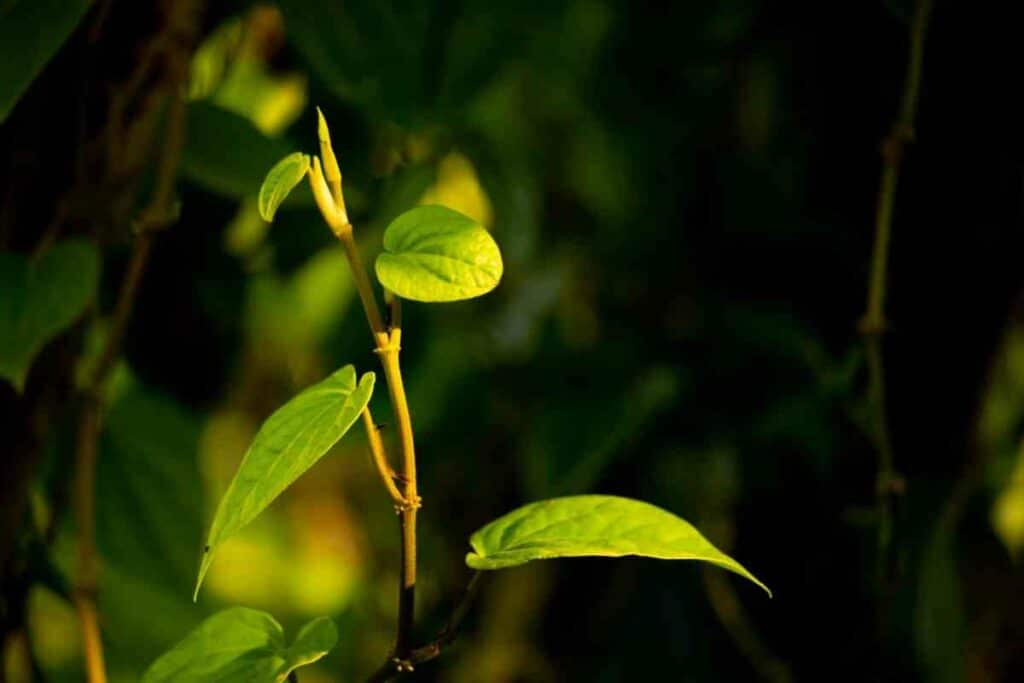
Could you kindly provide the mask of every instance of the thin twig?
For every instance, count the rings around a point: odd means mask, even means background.
[[[896,471],[886,406],[885,366],[882,339],[886,328],[885,303],[892,220],[898,179],[906,146],[914,140],[914,127],[921,85],[925,37],[933,0],[919,0],[910,26],[908,66],[899,113],[889,133],[882,144],[883,165],[876,209],[875,234],[865,313],[859,324],[867,352],[869,392],[879,462],[877,479],[879,568],[881,577],[888,565],[892,535],[893,500],[902,492],[904,485]]]

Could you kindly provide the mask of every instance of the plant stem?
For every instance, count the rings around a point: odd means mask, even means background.
[[[105,683],[106,678],[103,648],[98,621],[96,607],[98,564],[96,557],[95,532],[95,473],[100,427],[100,398],[95,395],[87,395],[84,400],[79,427],[76,454],[75,499],[75,509],[78,532],[78,559],[76,585],[73,596],[81,627],[86,671],[88,683]]]
[[[416,532],[417,512],[420,502],[417,490],[417,478],[413,431],[399,363],[399,349],[397,345],[390,344],[376,350],[381,359],[399,429],[399,437],[402,454],[403,497],[405,502],[400,511],[400,523],[402,542],[402,563],[399,596],[399,611],[395,650],[395,656],[405,660],[411,648],[414,614],[415,588],[417,569],[417,551]]]
[[[413,430],[399,360],[401,328],[393,324],[390,333],[385,325],[368,275],[353,236],[353,230],[343,206],[336,201],[324,175],[324,170],[318,157],[314,157],[308,176],[318,207],[326,223],[343,245],[353,277],[375,344],[375,349],[383,368],[395,417],[398,424],[401,452],[403,489],[399,506],[401,541],[401,566],[399,590],[399,610],[393,656],[401,662],[411,653],[414,622],[417,563],[416,531],[417,511],[421,504],[417,491],[417,477]],[[329,137],[321,133],[321,143],[329,145]],[[375,452],[375,458],[380,469],[380,460]],[[326,124],[322,123],[321,127],[325,132]]]
[[[443,630],[434,641],[413,650],[403,665],[414,666],[435,659],[456,640],[462,623],[468,612],[478,591],[482,576],[482,572],[474,572],[460,600]],[[396,661],[392,660],[385,663],[368,679],[368,683],[382,683],[391,680],[405,671]]]
[[[102,394],[119,354],[124,333],[138,294],[139,286],[150,256],[154,230],[163,228],[173,221],[174,185],[184,137],[185,103],[174,88],[172,92],[165,140],[153,197],[148,206],[140,212],[136,235],[129,263],[121,283],[110,326],[104,345],[83,389],[83,399],[76,447],[75,510],[78,527],[78,557],[77,582],[74,599],[82,630],[88,683],[105,683],[106,677],[102,641],[96,605],[98,585],[98,563],[96,551],[95,506],[95,472],[102,421]]]
[[[875,235],[865,313],[859,324],[867,353],[869,392],[879,462],[877,479],[879,571],[880,577],[884,573],[891,546],[894,497],[902,492],[903,484],[896,471],[887,414],[884,353],[882,341],[886,326],[885,311],[888,260],[890,249],[892,221],[898,179],[905,148],[914,139],[914,127],[920,91],[926,30],[933,0],[918,0],[910,28],[908,65],[899,113],[882,145],[883,163],[875,216]]]
[[[396,505],[400,507],[406,502],[394,482],[395,474],[390,465],[377,426],[374,421],[368,405],[362,412],[362,417],[370,448],[373,461],[380,476],[389,494]]]
[[[389,336],[379,309],[368,274],[363,263],[352,233],[352,226],[347,224],[337,235],[346,252],[357,290],[363,306],[377,349],[386,348],[389,344]]]

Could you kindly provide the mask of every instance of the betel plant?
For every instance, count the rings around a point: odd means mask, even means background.
[[[403,337],[401,300],[433,303],[457,301],[481,296],[498,286],[504,268],[499,248],[487,230],[474,220],[443,206],[419,206],[399,216],[386,229],[374,269],[389,310],[385,318],[355,242],[344,199],[340,169],[332,148],[327,123],[318,109],[319,157],[294,152],[269,170],[259,196],[259,211],[270,222],[280,204],[303,179],[308,179],[321,216],[343,246],[383,372],[398,429],[399,471],[395,471],[368,404],[376,385],[374,372],[361,375],[349,364],[289,400],[262,424],[217,508],[202,555],[194,598],[221,544],[258,516],[274,499],[323,456],[360,419],[365,429],[374,465],[399,517],[402,541],[397,627],[393,650],[370,681],[391,680],[436,657],[453,639],[482,573],[548,558],[590,556],[635,556],[708,562],[743,576],[767,591],[767,587],[736,561],[720,551],[685,520],[645,502],[609,495],[578,495],[530,503],[486,524],[471,536],[465,562],[475,572],[464,597],[441,635],[425,645],[414,641],[414,611],[417,574],[417,517],[423,503],[418,489],[414,431],[399,360]],[[302,628],[291,645],[286,644],[281,627],[269,614],[237,606],[216,614],[152,664],[142,680],[147,683],[167,681],[294,681],[296,669],[325,655],[337,641],[337,630],[329,618],[316,619]]]

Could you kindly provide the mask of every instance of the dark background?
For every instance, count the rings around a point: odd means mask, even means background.
[[[284,210],[264,236],[251,216],[251,197],[270,164],[291,150],[315,150],[315,104],[330,120],[359,241],[374,255],[382,226],[434,186],[445,202],[487,222],[505,254],[506,277],[493,295],[460,305],[407,305],[403,355],[421,461],[421,637],[439,628],[466,579],[465,540],[477,527],[523,502],[568,493],[612,493],[646,499],[687,518],[774,589],[774,600],[719,570],[651,560],[567,560],[490,574],[457,647],[413,677],[425,681],[807,680],[894,681],[1013,681],[1024,675],[1024,576],[1014,557],[1024,540],[1024,475],[1018,462],[1024,413],[1021,312],[1024,199],[1019,24],[1009,2],[936,2],[928,33],[918,120],[901,172],[894,219],[885,346],[891,433],[906,492],[897,500],[892,554],[879,577],[875,480],[877,471],[858,318],[863,314],[884,137],[897,113],[906,67],[911,2],[786,3],[737,0],[653,4],[609,1],[392,3],[289,0],[279,3],[210,3],[173,39],[190,50],[227,25],[242,29],[211,64],[243,62],[268,79],[299,78],[298,100],[241,78],[226,95],[228,75],[195,63],[180,184],[181,219],[158,238],[124,345],[125,385],[111,407],[98,481],[104,634],[114,675],[128,681],[211,610],[234,602],[268,609],[291,630],[308,617],[331,614],[342,630],[340,645],[302,681],[358,680],[384,658],[391,636],[398,543],[390,506],[372,475],[360,435],[344,441],[256,525],[196,607],[188,600],[200,540],[210,513],[257,424],[297,390],[345,363],[374,368],[369,337],[346,276],[321,275],[297,294],[312,257],[335,258],[332,238],[308,203]],[[118,175],[104,164],[111,103],[176,12],[162,3],[98,2],[0,128],[0,248],[29,252],[52,221],[56,195],[71,198],[60,235],[91,235],[105,252],[99,320],[109,313],[128,253],[131,215],[146,201],[152,163]],[[5,524],[34,539],[29,503],[56,514],[61,531],[45,551],[59,572],[73,552],[73,523],[58,515],[69,469],[70,369],[97,317],[92,315],[42,352],[23,397],[0,385],[5,461]],[[73,612],[26,567],[23,542],[7,554],[7,615],[25,598],[36,658],[51,680],[81,680]],[[251,124],[274,95],[294,112],[259,131]],[[155,66],[125,114],[143,116],[146,92],[163,86]],[[194,89],[205,67],[212,86]],[[374,413],[389,414],[382,393]]]

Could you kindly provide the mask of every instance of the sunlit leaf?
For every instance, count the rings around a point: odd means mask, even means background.
[[[236,533],[257,516],[283,491],[322,457],[348,430],[372,396],[375,376],[372,372],[364,373],[357,386],[354,366],[348,365],[300,393],[270,416],[261,427],[219,505],[207,539],[194,594],[196,596],[219,544]]]
[[[612,557],[633,556],[681,560],[698,560],[711,563],[745,577],[770,593],[769,589],[737,562],[717,549],[686,521],[649,503],[615,496],[582,495],[547,500],[526,505],[492,522],[473,534],[470,543],[474,551],[466,556],[466,563],[473,569],[488,570],[517,566],[533,560],[563,557],[596,556]]]
[[[142,678],[143,683],[167,683],[185,681],[192,683],[281,683],[295,669],[318,660],[333,648],[338,638],[336,626],[329,618],[318,618],[306,624],[300,631],[292,645],[287,645],[282,627],[270,614],[243,607],[233,607],[213,615],[150,666]]]
[[[98,284],[100,261],[95,245],[87,240],[66,240],[53,246],[36,262],[32,263],[22,254],[0,252],[0,377],[9,380],[20,392],[33,360],[45,344],[78,319],[95,296]]]
[[[384,252],[377,258],[375,270],[382,285],[402,298],[428,302],[456,301],[480,296],[492,290],[501,279],[503,267],[500,251],[490,234],[480,224],[457,212],[442,206],[421,206],[402,214],[389,225],[384,235]]]
[[[56,53],[78,24],[90,4],[89,0],[9,0],[0,3],[0,123],[4,120],[38,74]]]
[[[260,189],[258,200],[259,210],[261,217],[268,222],[272,221],[278,208],[294,187],[301,182],[310,166],[310,156],[299,152],[295,152],[287,156],[272,167],[268,173]]]

